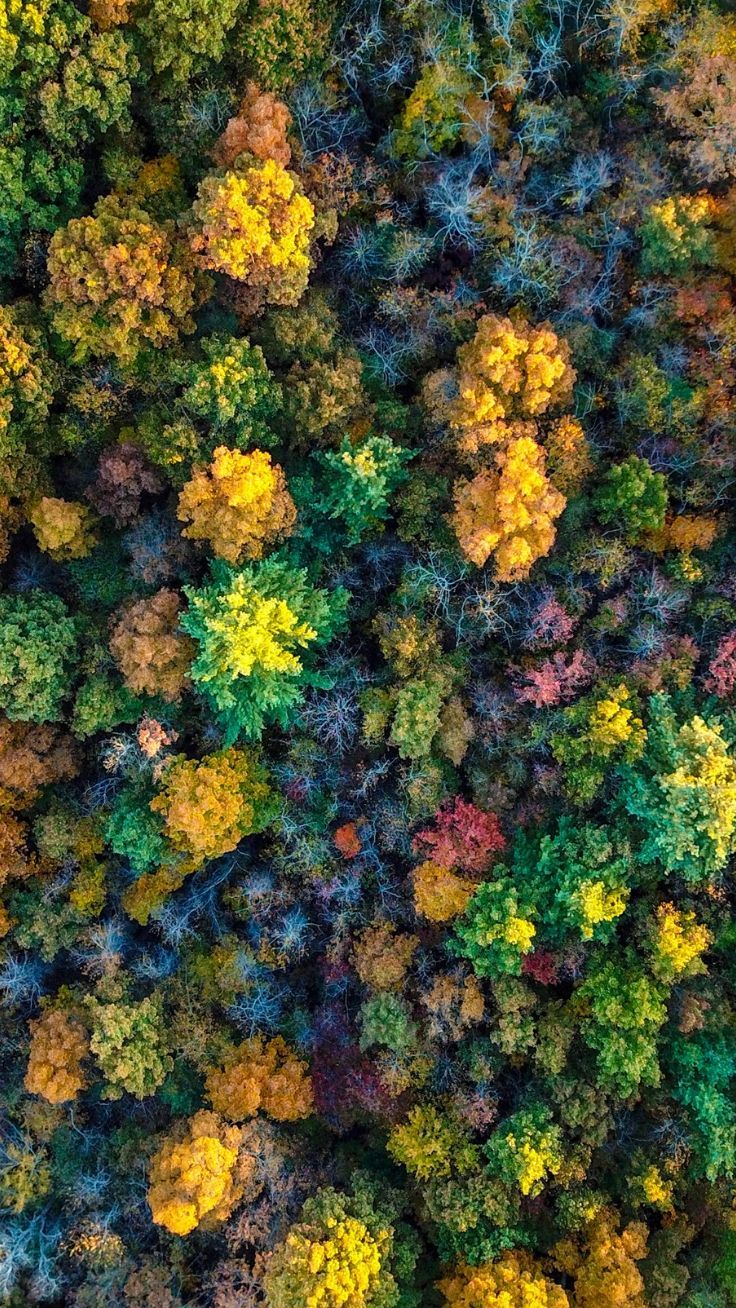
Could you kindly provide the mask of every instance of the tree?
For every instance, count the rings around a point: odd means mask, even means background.
[[[392,147],[397,155],[417,159],[425,159],[450,149],[459,141],[467,124],[464,102],[469,98],[473,87],[472,79],[464,70],[446,61],[439,61],[425,66],[404,105],[392,138]]]
[[[550,410],[566,404],[571,397],[575,376],[567,343],[559,339],[548,323],[534,327],[520,319],[515,321],[490,314],[480,318],[474,338],[458,350],[457,397],[450,405],[449,417],[452,427],[459,431],[462,448],[472,451],[486,444],[504,444],[522,437],[533,438],[536,433],[535,420]]]
[[[712,934],[704,924],[698,922],[693,910],[678,909],[674,904],[665,903],[658,906],[651,934],[652,968],[654,974],[658,979],[670,984],[682,977],[690,977],[708,972],[701,956],[709,948],[713,939]]]
[[[472,1143],[467,1127],[457,1120],[440,1112],[430,1104],[413,1107],[404,1123],[393,1127],[388,1138],[387,1149],[390,1155],[421,1182],[456,1174],[463,1175],[477,1166],[479,1155],[477,1147]]]
[[[39,548],[57,562],[86,557],[96,544],[91,513],[83,504],[54,497],[44,496],[31,505],[28,512],[28,519],[33,526]]]
[[[249,154],[262,160],[272,159],[286,169],[291,159],[291,149],[287,139],[287,132],[291,122],[291,116],[285,104],[270,92],[261,92],[255,82],[249,82],[246,86],[244,97],[236,115],[228,120],[225,130],[214,145],[213,156],[218,166],[227,168],[233,165],[241,154]]]
[[[42,348],[39,329],[23,322],[14,308],[0,307],[0,458],[18,454],[28,439],[39,439],[53,399],[53,370]]]
[[[564,1290],[547,1277],[529,1253],[523,1250],[506,1252],[495,1262],[473,1267],[461,1264],[438,1284],[450,1308],[569,1308],[570,1301]]]
[[[431,861],[424,861],[413,872],[414,904],[418,916],[424,917],[433,922],[443,922],[448,921],[464,912],[475,891],[475,883],[468,878],[459,875]]]
[[[642,269],[645,274],[658,273],[673,275],[685,273],[692,267],[704,267],[716,262],[716,244],[712,226],[718,211],[717,203],[709,194],[672,196],[651,206],[641,227],[642,251]]]
[[[210,431],[209,439],[200,438],[199,447],[209,455],[219,443],[242,448],[252,445],[270,445],[274,439],[270,425],[280,410],[282,396],[281,387],[273,378],[260,347],[251,345],[247,339],[230,337],[218,334],[205,338],[201,343],[203,359],[178,365],[176,371],[184,383],[180,404],[185,414],[208,424]]]
[[[638,702],[624,682],[606,690],[602,687],[564,711],[566,730],[554,733],[551,742],[554,758],[564,768],[565,788],[573,801],[583,806],[591,804],[603,784],[610,768],[615,765],[634,764],[641,756],[647,740],[647,734],[642,719],[638,714]]]
[[[267,772],[253,752],[230,747],[211,754],[201,761],[179,755],[170,762],[165,771],[160,791],[149,804],[151,812],[162,816],[164,834],[172,847],[194,867],[233,850],[246,835],[262,831],[273,821],[278,809],[278,802],[269,784]]]
[[[493,553],[498,580],[509,581],[526,577],[535,561],[549,553],[556,537],[555,522],[565,507],[565,497],[551,485],[545,474],[545,457],[542,449],[531,437],[519,437],[495,455],[495,471],[481,471],[472,480],[456,482],[453,494],[454,510],[451,521],[461,549],[467,558],[481,568]]]
[[[344,623],[347,593],[340,589],[330,593],[310,587],[305,570],[296,569],[283,558],[274,557],[236,571],[216,562],[211,566],[212,582],[200,589],[186,588],[190,607],[181,620],[181,626],[195,641],[199,649],[190,673],[220,722],[229,743],[242,735],[257,739],[266,723],[274,721],[286,727],[307,686],[325,685],[325,681],[313,668],[314,654],[332,638]]]
[[[36,590],[26,594],[0,594],[0,706],[9,719],[40,723],[58,721],[62,715],[62,704],[69,692],[77,648],[77,625],[61,598],[48,592]]]
[[[208,468],[197,468],[179,495],[177,517],[186,524],[182,534],[193,539],[209,541],[215,554],[232,564],[261,557],[266,546],[273,544],[292,533],[296,519],[296,509],[286,487],[286,479],[279,464],[272,465],[270,455],[257,449],[247,455],[221,446],[215,450],[212,462]]]
[[[259,84],[269,90],[279,90],[296,84],[324,55],[329,28],[330,5],[312,0],[283,0],[277,7],[263,0],[250,0],[246,20],[240,26],[238,32],[238,45],[244,59]]]
[[[488,871],[496,854],[504,850],[506,843],[497,815],[485,811],[457,795],[452,802],[442,807],[435,816],[432,827],[418,831],[412,843],[413,852],[425,855],[445,869],[459,868],[466,872],[479,875]]]
[[[310,1116],[313,1104],[308,1065],[295,1054],[280,1036],[267,1041],[258,1036],[244,1042],[228,1054],[222,1067],[210,1069],[206,1082],[207,1092],[214,1109],[230,1121],[241,1122],[252,1117],[260,1110],[276,1121],[294,1121]]]
[[[346,430],[362,432],[371,410],[362,382],[364,367],[362,360],[350,348],[337,351],[333,358],[294,362],[287,373],[284,384],[284,407],[281,426],[293,447],[308,450],[319,444],[336,444]],[[383,462],[388,461],[396,474],[396,459],[383,448]],[[343,483],[356,480],[347,467],[342,470]],[[369,491],[377,489],[369,483]],[[352,453],[352,442],[348,442]]]
[[[88,1004],[91,1031],[90,1050],[95,1056],[106,1081],[101,1097],[112,1100],[120,1099],[125,1091],[139,1100],[154,1095],[174,1064],[167,1047],[165,1022],[160,1000],[154,995],[137,1003],[124,1000],[107,1002],[91,999]]]
[[[237,1127],[227,1126],[216,1113],[201,1110],[176,1126],[164,1140],[150,1163],[148,1201],[154,1223],[163,1226],[173,1234],[187,1236],[200,1224],[210,1230],[228,1216],[243,1193],[243,1184],[237,1172],[238,1154],[241,1142],[241,1132]]]
[[[379,991],[368,998],[361,1006],[360,1015],[361,1030],[360,1043],[361,1050],[367,1050],[376,1045],[383,1046],[402,1059],[416,1047],[417,1029],[411,1017],[407,1003],[403,998],[388,991]]]
[[[637,1095],[640,1085],[657,1086],[661,1080],[656,1038],[667,1017],[665,986],[648,977],[639,961],[628,950],[615,959],[597,958],[592,964],[585,979],[576,992],[576,1001],[583,1005],[582,1035],[585,1040],[598,1054],[598,1083],[625,1099]]]
[[[619,1231],[618,1213],[604,1208],[587,1227],[579,1246],[571,1240],[562,1241],[555,1249],[556,1261],[561,1270],[574,1277],[574,1304],[582,1308],[646,1308],[643,1277],[637,1265],[647,1256],[647,1229],[644,1223],[632,1222]]]
[[[699,183],[708,185],[736,177],[736,136],[734,132],[733,109],[736,98],[736,61],[732,55],[708,51],[705,55],[698,58],[687,68],[683,77],[670,89],[654,93],[668,124],[678,132],[679,138],[674,144],[675,151],[682,156]]]
[[[51,783],[71,779],[77,775],[80,761],[74,742],[66,733],[50,725],[32,725],[23,721],[15,722],[0,716],[0,811],[29,808],[35,804],[43,787]]]
[[[381,530],[388,514],[391,497],[407,477],[406,465],[413,456],[411,452],[396,445],[387,437],[380,435],[370,435],[355,447],[349,438],[344,438],[339,451],[322,454],[318,458],[326,473],[325,489],[320,505],[330,518],[344,520],[350,543],[358,543],[368,532]]]
[[[517,877],[530,887],[541,921],[542,942],[552,948],[560,947],[571,928],[584,940],[607,939],[612,934],[612,926],[623,914],[628,904],[632,878],[632,852],[622,829],[561,817],[553,833],[519,847],[514,866]]]
[[[623,799],[628,812],[643,823],[642,859],[659,861],[668,873],[680,875],[693,885],[703,884],[722,871],[736,847],[736,765],[720,723],[710,724],[698,715],[678,726],[668,698],[660,694],[650,699],[650,743],[640,771],[627,771]]]
[[[160,0],[146,0],[136,15],[138,28],[146,51],[157,73],[169,73],[175,83],[184,83],[194,76],[203,72],[211,61],[222,59],[227,47],[229,35],[243,7],[243,0],[226,0],[222,3],[211,0],[176,0],[172,3],[165,3]]]
[[[482,883],[476,890],[463,914],[455,923],[455,936],[451,946],[455,954],[469,959],[477,976],[497,978],[506,975],[520,975],[523,956],[531,951],[537,928],[533,922],[534,910],[526,887],[516,887],[501,864],[494,869],[494,879]]]
[[[362,931],[354,946],[354,960],[356,971],[364,985],[383,991],[400,991],[418,944],[417,937],[403,933],[398,933],[393,923],[386,921],[375,923]]]
[[[654,472],[649,463],[635,454],[623,462],[610,468],[596,496],[596,507],[603,522],[623,525],[628,541],[633,544],[638,542],[644,533],[660,531],[664,526],[668,495],[664,474]]]
[[[99,156],[107,133],[117,128],[125,133],[131,126],[130,105],[132,84],[140,68],[129,38],[121,32],[95,31],[88,17],[67,0],[40,0],[39,4],[5,2],[2,7],[2,89],[0,93],[2,198],[0,208],[0,273],[4,278],[16,274],[28,234],[51,233],[79,209],[85,185],[87,146]]]
[[[305,1203],[300,1220],[275,1249],[268,1262],[263,1282],[268,1308],[301,1308],[306,1305],[330,1308],[397,1308],[402,1300],[397,1277],[413,1266],[417,1254],[407,1242],[402,1249],[391,1221],[395,1216],[390,1210],[390,1192],[385,1195],[384,1203],[379,1203],[365,1186],[359,1185],[352,1194],[343,1195],[329,1189],[323,1189]]]
[[[736,685],[736,629],[722,637],[708,667],[708,674],[704,683],[705,689],[719,698],[726,698],[732,695]]]
[[[180,334],[194,331],[192,312],[197,302],[194,263],[185,244],[177,238],[172,222],[158,223],[146,210],[113,194],[98,200],[92,216],[74,219],[56,231],[49,246],[48,268],[50,283],[45,296],[53,327],[68,345],[76,362],[84,363],[91,357],[113,357],[123,366],[132,364],[143,348],[158,348],[177,340]]]
[[[209,174],[200,184],[193,208],[194,226],[191,245],[203,268],[227,274],[236,280],[247,283],[248,291],[264,304],[296,304],[306,287],[310,269],[309,233],[314,225],[314,211],[310,201],[303,193],[296,177],[274,160],[242,156],[238,169]]]
[[[110,651],[121,669],[127,688],[135,694],[160,695],[167,703],[179,699],[188,681],[189,668],[194,652],[194,643],[178,629],[181,602],[178,593],[162,588],[149,598],[136,601],[126,607],[115,622],[110,639]]]
[[[492,1172],[508,1186],[517,1185],[522,1195],[534,1197],[540,1194],[548,1177],[556,1176],[563,1167],[562,1138],[559,1126],[554,1123],[550,1110],[542,1104],[534,1104],[513,1114],[491,1136],[483,1147]]]
[[[49,1008],[37,1019],[31,1022],[31,1046],[24,1084],[27,1092],[40,1096],[53,1105],[74,1100],[87,1083],[82,1067],[89,1050],[89,1041],[85,1028],[79,1019],[61,1008]]]

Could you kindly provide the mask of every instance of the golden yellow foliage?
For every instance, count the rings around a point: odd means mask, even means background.
[[[265,779],[264,771],[257,763],[251,751],[230,747],[212,754],[200,761],[180,755],[172,761],[165,774],[162,790],[150,803],[151,811],[163,814],[165,833],[174,849],[189,857],[195,866],[233,850],[244,836],[261,827],[261,809],[272,802],[272,792]]]
[[[476,1267],[462,1266],[438,1284],[447,1302],[453,1308],[569,1308],[569,1300],[565,1291],[546,1276],[530,1254],[524,1251],[510,1251],[502,1254],[497,1261]]]
[[[704,924],[698,922],[694,912],[678,908],[669,902],[658,906],[653,935],[653,971],[660,979],[671,982],[683,976],[694,976],[708,971],[700,956],[709,948],[712,941],[712,934]]]
[[[400,990],[418,944],[417,937],[397,932],[393,923],[385,921],[366,927],[354,945],[354,962],[357,973],[363,983],[377,990],[393,991]]]
[[[247,454],[219,446],[208,469],[197,468],[179,495],[177,517],[188,524],[182,534],[193,539],[209,541],[215,554],[231,563],[260,558],[266,545],[291,534],[296,520],[296,508],[286,488],[286,481],[280,465],[272,465],[270,454],[257,449]]]
[[[482,471],[471,480],[457,483],[454,490],[455,509],[451,521],[464,554],[480,567],[494,553],[498,580],[509,581],[526,577],[535,561],[549,553],[556,536],[555,522],[565,508],[566,500],[545,476],[545,453],[533,439],[521,436],[496,454],[494,471]]]
[[[242,1121],[254,1116],[259,1109],[277,1121],[294,1121],[310,1115],[313,1103],[311,1082],[307,1064],[295,1054],[280,1036],[265,1042],[263,1037],[257,1036],[239,1045],[225,1061],[223,1067],[211,1069],[206,1080],[207,1092],[215,1110],[233,1121]]]
[[[302,191],[297,178],[273,159],[259,160],[252,156],[242,156],[239,169],[208,175],[200,184],[193,210],[196,226],[191,239],[192,247],[204,268],[224,273],[239,281],[247,282],[249,291],[260,292],[262,301],[273,304],[295,305],[306,288],[310,269],[309,234],[314,225],[314,208]]]
[[[96,542],[93,529],[93,518],[89,509],[81,503],[48,496],[43,496],[29,507],[28,518],[33,527],[39,548],[57,561],[61,562],[85,557],[91,550]]]
[[[31,1043],[29,1059],[24,1081],[25,1087],[30,1093],[40,1095],[53,1105],[74,1099],[86,1083],[81,1064],[90,1049],[87,1033],[79,1020],[60,1009],[51,1009],[31,1023]]]
[[[660,1170],[656,1165],[651,1164],[642,1174],[635,1178],[634,1189],[641,1201],[647,1205],[660,1211],[667,1212],[673,1211],[672,1199],[673,1193],[673,1182],[664,1178]]]
[[[553,407],[567,403],[571,397],[575,376],[567,343],[558,337],[547,322],[536,326],[489,314],[480,319],[475,336],[458,351],[457,396],[450,408],[450,424],[461,433],[461,448],[471,451],[487,444],[505,443],[514,437],[535,435],[529,423]]]
[[[367,1308],[380,1282],[381,1270],[381,1244],[388,1239],[388,1232],[373,1236],[364,1223],[349,1215],[339,1217],[327,1216],[323,1228],[304,1225],[293,1229],[272,1256],[264,1281],[269,1308],[336,1308]]]
[[[241,1133],[236,1127],[227,1126],[216,1113],[203,1110],[178,1126],[164,1142],[152,1160],[150,1171],[148,1199],[153,1221],[175,1234],[185,1236],[202,1223],[208,1230],[227,1217],[243,1193],[243,1180],[237,1170]]]
[[[123,907],[130,917],[142,924],[148,921],[152,913],[162,905],[168,897],[183,885],[187,876],[195,868],[190,864],[183,864],[176,867],[163,867],[154,872],[141,875],[127,888],[122,897]]]
[[[571,1240],[560,1242],[554,1250],[555,1260],[562,1271],[575,1278],[573,1302],[576,1308],[647,1308],[644,1292],[644,1282],[637,1265],[647,1254],[647,1226],[642,1223],[632,1222],[619,1233],[617,1215],[609,1210],[602,1210],[587,1229],[581,1247]]]
[[[592,710],[589,721],[589,737],[595,753],[600,756],[606,757],[625,744],[630,754],[634,750],[637,757],[646,742],[646,733],[642,721],[627,704],[631,694],[625,684],[620,684],[606,696],[596,702]]]
[[[592,470],[592,462],[584,431],[579,421],[568,414],[553,421],[547,429],[544,442],[546,454],[548,472],[556,488],[566,495],[577,491],[584,480]]]
[[[425,861],[416,868],[413,873],[415,909],[418,915],[434,922],[445,922],[463,913],[476,888],[475,884],[469,879],[429,861]]]
[[[717,538],[720,523],[717,518],[707,515],[683,515],[669,517],[661,531],[647,536],[646,541],[647,547],[659,553],[669,550],[677,550],[688,553],[695,549],[708,550]]]
[[[127,687],[135,694],[159,695],[168,702],[178,699],[188,682],[188,671],[194,654],[194,642],[179,630],[177,624],[181,605],[179,596],[171,590],[161,589],[151,597],[137,601],[125,609],[114,626],[110,641],[110,650],[121,670]]]

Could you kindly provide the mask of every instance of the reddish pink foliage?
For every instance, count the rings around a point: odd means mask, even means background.
[[[558,963],[556,957],[550,951],[539,950],[532,953],[525,955],[522,961],[522,972],[541,984],[548,985],[555,984],[558,980]]]
[[[87,491],[87,496],[99,513],[110,516],[118,527],[124,526],[133,520],[138,512],[142,495],[146,493],[159,493],[163,488],[163,483],[157,473],[147,462],[141,450],[133,444],[124,443],[106,448],[100,456],[96,481]]]
[[[530,703],[536,708],[547,707],[570,701],[592,678],[595,668],[593,660],[582,651],[577,651],[568,659],[562,652],[557,652],[536,668],[525,670],[511,668],[511,675],[515,682],[514,694],[519,703]]]
[[[531,614],[527,627],[527,643],[532,648],[546,648],[556,645],[564,645],[569,641],[575,629],[576,621],[555,597],[550,595],[543,598]]]
[[[412,843],[415,852],[447,869],[458,867],[468,872],[480,874],[487,870],[496,854],[504,849],[506,843],[496,814],[485,812],[458,796],[452,803],[439,811],[435,818],[434,827],[419,832]]]
[[[724,698],[732,694],[736,685],[736,629],[723,637],[719,643],[715,654],[709,665],[708,674],[704,683],[706,690],[720,698]]]

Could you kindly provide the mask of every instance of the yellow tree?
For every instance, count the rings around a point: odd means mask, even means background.
[[[496,1261],[475,1267],[460,1266],[438,1284],[450,1308],[569,1308],[569,1300],[565,1291],[546,1276],[532,1257],[525,1251],[507,1251]]]
[[[243,1121],[255,1115],[259,1109],[277,1121],[293,1121],[308,1116],[312,1110],[312,1089],[307,1063],[295,1054],[280,1036],[267,1041],[257,1036],[244,1042],[227,1056],[222,1067],[212,1069],[207,1076],[207,1092],[214,1109],[230,1120]]]
[[[173,848],[188,857],[194,866],[233,850],[244,836],[263,829],[272,818],[274,810],[274,794],[267,781],[266,774],[251,751],[232,747],[218,751],[201,761],[187,759],[184,755],[176,756],[166,771],[161,792],[151,801],[150,810],[163,816],[165,833]]]
[[[273,465],[269,454],[257,449],[247,454],[220,446],[215,451],[210,467],[196,469],[179,496],[177,517],[186,524],[182,534],[193,539],[209,541],[215,554],[231,563],[260,558],[266,546],[291,533],[296,520],[296,508],[286,488],[286,481],[280,465]]]
[[[459,349],[456,376],[458,394],[449,407],[450,425],[459,432],[461,448],[471,451],[488,444],[504,444],[515,436],[535,434],[535,420],[570,400],[575,376],[567,343],[559,338],[547,322],[537,326],[489,314],[480,319],[475,336]]]
[[[82,1062],[89,1050],[89,1041],[84,1027],[78,1019],[60,1009],[49,1009],[31,1024],[31,1047],[24,1083],[26,1090],[55,1104],[73,1100],[85,1086],[86,1079],[82,1070]]]
[[[463,553],[479,567],[494,553],[498,578],[504,582],[526,577],[535,561],[549,553],[556,535],[555,522],[565,507],[565,498],[546,477],[544,451],[532,438],[525,436],[512,441],[495,456],[495,469],[480,472],[473,479],[456,484],[454,495],[454,511],[451,521]]]
[[[306,288],[310,269],[309,242],[315,219],[313,205],[302,191],[297,177],[273,159],[258,159],[254,156],[240,156],[238,169],[209,174],[200,184],[193,208],[194,222],[191,244],[203,268],[227,274],[238,281],[247,283],[248,291],[263,303],[295,305]]]
[[[195,269],[187,244],[178,239],[173,223],[159,223],[143,209],[112,194],[99,200],[92,215],[74,219],[54,233],[50,243],[47,267],[50,281],[45,300],[55,329],[72,348],[74,360],[82,364],[92,357],[114,357],[123,365],[132,363],[143,347],[161,348],[194,329],[192,313],[197,301]]]
[[[163,1226],[173,1234],[185,1236],[201,1224],[210,1229],[228,1216],[243,1193],[244,1178],[237,1166],[242,1134],[237,1127],[227,1126],[217,1114],[202,1110],[186,1121],[178,1125],[164,1141],[152,1160],[149,1177],[148,1201],[154,1223]]]

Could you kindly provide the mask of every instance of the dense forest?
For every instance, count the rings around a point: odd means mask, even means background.
[[[688,0],[0,0],[0,1304],[112,1308],[732,1308],[736,1305],[736,614],[736,10]]]

